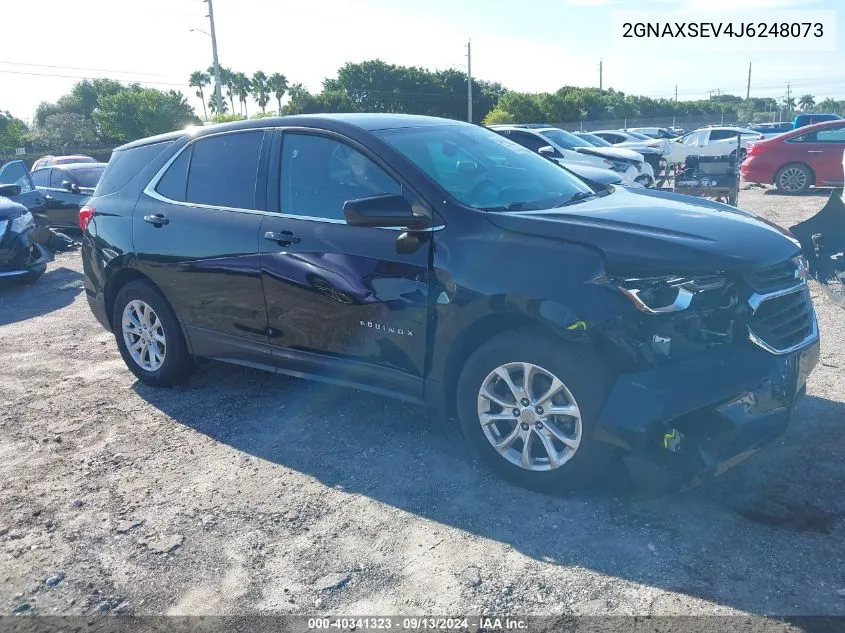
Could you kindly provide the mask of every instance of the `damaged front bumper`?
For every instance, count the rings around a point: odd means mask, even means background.
[[[33,242],[29,238],[32,229],[20,233],[16,233],[6,230],[0,237],[0,279],[9,279],[42,274],[46,270],[47,264],[54,259],[53,253],[41,245]]]
[[[680,474],[695,477],[717,475],[780,435],[787,427],[795,403],[805,391],[806,378],[819,361],[819,343],[817,339],[791,354],[775,355],[753,345],[735,345],[716,347],[702,355],[643,372],[619,376],[599,416],[599,437],[632,452],[645,453]]]
[[[627,341],[630,355],[639,355],[644,360],[621,370],[598,416],[595,438],[618,446],[631,455],[647,456],[688,479],[717,475],[780,435],[787,427],[795,403],[805,391],[806,379],[819,360],[819,337],[815,311],[805,282],[761,294],[754,294],[734,307],[698,314],[691,310],[637,319],[626,318],[603,330],[610,341]],[[776,268],[778,276],[792,270]],[[768,280],[773,271],[765,271]]]

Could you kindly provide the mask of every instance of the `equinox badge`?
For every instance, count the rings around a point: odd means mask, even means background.
[[[361,320],[359,322],[362,327],[366,327],[368,328],[395,334],[402,336],[413,336],[413,331],[408,329],[399,328],[381,323]]]

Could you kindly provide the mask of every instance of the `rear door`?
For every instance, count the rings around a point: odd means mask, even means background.
[[[72,190],[73,178],[67,171],[58,167],[53,167],[50,171],[49,185],[46,190],[47,222],[50,226],[63,227],[78,227],[78,213],[80,206],[80,196]]]
[[[266,167],[269,154],[269,135],[263,130],[243,130],[199,137],[177,153],[144,190],[133,214],[133,234],[138,268],[160,287],[185,325],[196,354],[250,363],[269,359],[266,313],[260,276],[258,237],[266,200]]]
[[[790,162],[803,162],[810,166],[815,174],[815,181],[817,185],[834,185],[843,183],[843,151],[845,151],[845,122],[843,124],[814,131],[786,140],[784,144],[790,149]]]
[[[421,397],[425,357],[431,233],[424,233],[419,248],[400,253],[400,244],[408,235],[393,229],[348,226],[343,212],[344,201],[381,194],[404,194],[414,206],[420,203],[375,156],[345,138],[315,131],[288,131],[280,135],[281,146],[271,168],[273,186],[268,193],[268,206],[277,213],[267,215],[261,227],[261,264],[271,343],[286,368],[297,368],[307,374],[327,375],[343,381],[360,382],[415,399]]]
[[[21,190],[20,194],[11,199],[23,205],[36,217],[38,217],[43,214],[45,203],[44,195],[36,189],[29,173],[23,161],[19,160],[8,162],[0,168],[0,184],[16,184],[20,186]]]

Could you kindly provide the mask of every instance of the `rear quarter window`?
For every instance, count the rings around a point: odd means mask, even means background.
[[[113,152],[108,164],[95,190],[95,196],[107,195],[122,189],[136,175],[153,160],[172,145],[174,141],[167,141]]]

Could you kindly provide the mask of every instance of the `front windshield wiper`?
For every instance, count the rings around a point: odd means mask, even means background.
[[[556,205],[555,204],[555,208],[559,208],[596,196],[596,192],[577,192],[563,202]]]
[[[518,211],[539,210],[536,204],[525,202],[511,202],[506,205],[493,207],[485,207],[480,210],[491,212],[504,211]]]

